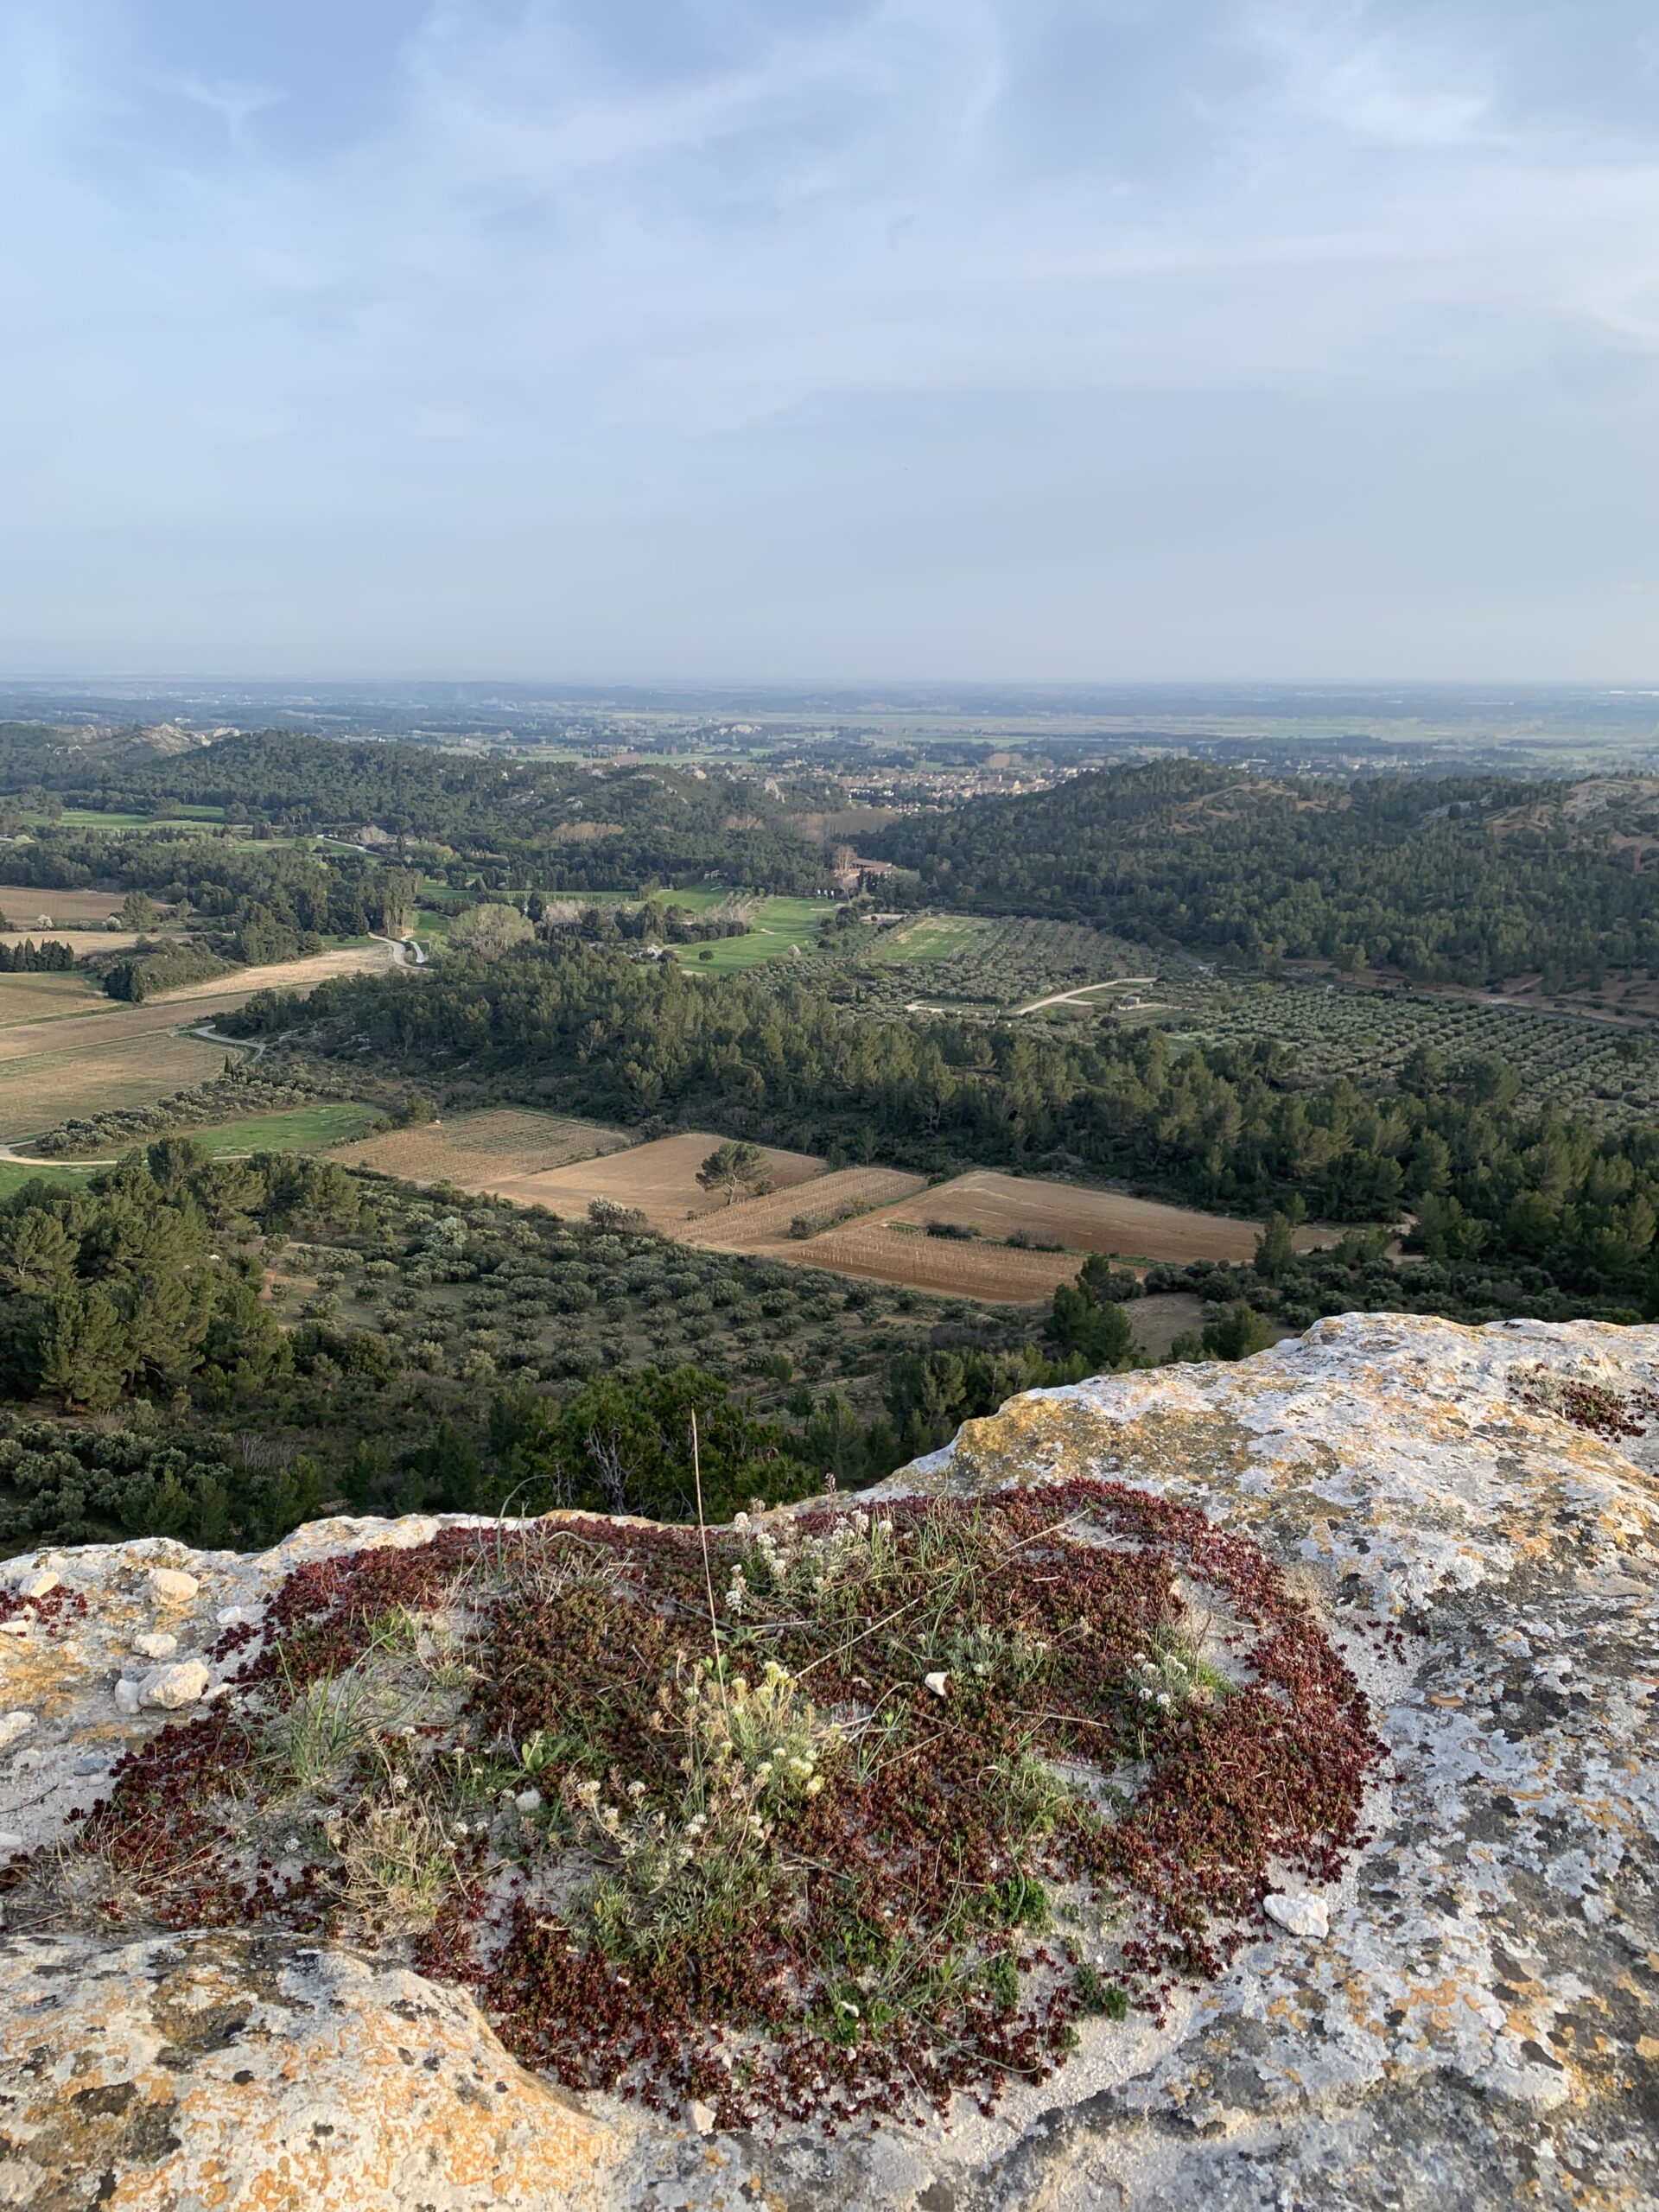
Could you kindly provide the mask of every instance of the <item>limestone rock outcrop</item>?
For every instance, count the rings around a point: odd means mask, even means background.
[[[953,1493],[1102,1474],[1198,1508],[1287,1565],[1366,1691],[1389,1760],[1372,1784],[1363,1844],[1325,1890],[1285,1878],[1224,1978],[1181,1995],[1162,2020],[1094,2021],[1060,2075],[1002,2103],[892,2133],[733,2137],[606,2098],[571,2098],[510,2061],[468,1996],[370,1958],[225,1929],[163,1936],[33,1927],[0,1936],[0,2205],[167,2212],[324,2206],[369,2212],[480,2205],[880,2207],[906,2212],[1204,2208],[1651,2207],[1659,2203],[1659,1938],[1653,1891],[1659,1811],[1653,1703],[1659,1688],[1659,1329],[1510,1323],[1477,1331],[1430,1320],[1373,1315],[1329,1321],[1249,1362],[1122,1376],[1020,1398],[882,1488]],[[317,1522],[257,1559],[150,1541],[32,1556],[0,1568],[0,1850],[64,1843],[123,1749],[214,1700],[233,1664],[210,1649],[302,1560],[346,1548],[424,1541],[438,1522]]]

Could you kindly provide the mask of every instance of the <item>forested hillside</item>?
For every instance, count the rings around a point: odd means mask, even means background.
[[[1344,969],[1388,965],[1414,979],[1487,984],[1529,970],[1597,988],[1607,971],[1636,968],[1659,974],[1659,873],[1641,864],[1656,811],[1653,791],[1615,785],[1623,805],[1598,810],[1581,803],[1585,787],[1477,779],[1359,780],[1346,785],[1263,779],[1203,762],[1173,761],[1085,774],[1038,795],[974,801],[953,811],[909,816],[874,841],[881,855],[919,873],[921,897],[960,909],[1088,920],[1139,941],[1171,943],[1270,963],[1282,957],[1325,957]]]
[[[692,1122],[774,1142],[935,1169],[962,1160],[1051,1167],[1071,1161],[1209,1204],[1257,1211],[1289,1200],[1333,1220],[1389,1222],[1408,1206],[1419,1217],[1416,1246],[1435,1258],[1487,1253],[1547,1267],[1557,1284],[1592,1294],[1647,1296],[1659,1217],[1659,1130],[1606,1131],[1555,1116],[1516,1115],[1503,1069],[1483,1062],[1451,1072],[1426,1056],[1378,1096],[1344,1078],[1309,1084],[1274,1043],[1178,1052],[1160,1032],[1094,1033],[1081,1042],[952,1020],[885,1020],[849,1012],[797,983],[740,976],[707,981],[571,943],[527,945],[493,962],[449,958],[434,971],[334,980],[305,1001],[287,994],[258,994],[235,1020],[248,1034],[321,1024],[355,1050],[366,1044],[407,1066],[493,1070],[536,1096],[604,1119]]]
[[[721,774],[667,768],[471,760],[424,747],[389,743],[353,744],[277,734],[237,736],[180,756],[159,757],[144,746],[92,755],[28,731],[0,731],[0,792],[44,792],[74,806],[143,812],[185,804],[219,807],[236,820],[283,830],[349,831],[365,823],[407,842],[441,845],[470,857],[503,862],[502,886],[549,891],[702,880],[706,876],[777,891],[810,892],[825,879],[823,853],[795,834],[787,809],[761,785]]]

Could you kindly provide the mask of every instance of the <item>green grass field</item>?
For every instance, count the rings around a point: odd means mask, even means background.
[[[886,932],[873,947],[868,957],[872,963],[888,964],[945,960],[975,950],[989,936],[995,925],[976,918],[944,914],[927,914],[900,928]]]
[[[85,1183],[94,1170],[83,1167],[34,1166],[20,1162],[0,1160],[0,1201],[9,1198],[29,1182],[44,1178],[52,1181],[77,1185]]]
[[[380,1109],[359,1102],[326,1102],[259,1116],[251,1116],[213,1127],[180,1132],[212,1156],[240,1155],[261,1151],[319,1151],[359,1138],[382,1118]],[[0,1198],[8,1196],[35,1175],[66,1176],[80,1180],[99,1170],[85,1164],[72,1166],[0,1160]]]
[[[143,814],[65,807],[58,818],[64,826],[115,830],[166,827],[168,820],[175,826],[192,823],[216,825],[224,820],[221,808],[199,804],[180,804],[166,821]],[[46,823],[52,818],[42,810],[26,810],[24,819],[35,827]]]
[[[779,957],[791,957],[815,946],[818,927],[832,910],[827,901],[773,895],[761,900],[753,927],[742,936],[675,948],[681,963],[700,973],[729,973]]]
[[[699,913],[734,895],[730,885],[697,887],[683,890],[665,888],[651,894],[652,902],[666,907],[677,906]],[[645,902],[645,894],[636,889],[585,889],[550,892],[543,894],[551,900],[582,906],[638,906]]]
[[[185,1134],[212,1155],[262,1151],[314,1151],[359,1138],[382,1116],[379,1109],[359,1102],[327,1102],[260,1116],[253,1116]]]

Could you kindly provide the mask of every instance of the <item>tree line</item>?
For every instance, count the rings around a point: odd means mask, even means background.
[[[0,973],[67,972],[76,965],[74,952],[69,945],[48,939],[38,944],[27,938],[22,944],[9,947],[0,944]]]

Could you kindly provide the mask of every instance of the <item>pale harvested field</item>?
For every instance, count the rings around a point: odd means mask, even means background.
[[[687,1231],[688,1241],[712,1249],[733,1252],[769,1251],[782,1240],[788,1242],[787,1255],[810,1265],[819,1239],[794,1240],[788,1237],[790,1224],[798,1213],[830,1211],[839,1205],[856,1199],[874,1208],[889,1205],[925,1187],[925,1178],[890,1169],[862,1166],[830,1173],[813,1179],[809,1189],[798,1184],[759,1199],[744,1201],[706,1216]]]
[[[442,1181],[474,1194],[518,1196],[515,1185],[527,1178],[626,1147],[630,1141],[625,1134],[594,1122],[517,1109],[490,1109],[342,1144],[332,1154],[347,1166],[365,1166],[420,1185]]]
[[[237,1005],[262,988],[307,992],[320,982],[341,975],[383,968],[392,963],[394,947],[378,940],[373,944],[338,948],[292,962],[246,968],[232,976],[213,978],[168,993],[150,1003],[175,1006],[211,998],[223,999],[227,987],[233,984],[235,995],[224,1002]]]
[[[0,1142],[36,1135],[69,1118],[147,1104],[219,1072],[225,1060],[225,1046],[176,1034],[186,1023],[209,1022],[219,1014],[238,1007],[264,982],[304,989],[350,965],[382,964],[391,950],[378,945],[321,955],[282,966],[248,969],[136,1006],[99,997],[87,1002],[97,1010],[22,1020],[0,1027]],[[67,978],[7,977],[7,982],[65,982]]]
[[[49,916],[52,923],[65,927],[96,927],[117,912],[123,902],[123,893],[54,889],[0,883],[0,912],[10,925],[29,930],[36,926],[39,916]]]
[[[128,948],[137,942],[138,932],[101,930],[82,930],[53,925],[48,932],[38,926],[0,931],[0,942],[12,948],[31,940],[38,944],[48,934],[51,942],[67,945],[77,957],[88,952],[102,952]],[[0,904],[0,912],[11,912]]]
[[[672,1234],[683,1234],[688,1217],[709,1214],[721,1206],[695,1180],[701,1162],[724,1141],[709,1134],[690,1133],[652,1142],[607,1158],[514,1179],[512,1188],[497,1185],[499,1194],[572,1216],[584,1212],[593,1198],[604,1198],[642,1212],[652,1227]],[[818,1157],[766,1147],[766,1158],[775,1185],[785,1190],[818,1176],[824,1164]],[[791,1243],[790,1256],[803,1255],[813,1248]]]
[[[10,1081],[10,1065],[49,1052],[63,1056],[84,1050],[105,1049],[114,1042],[170,1033],[181,1027],[185,1019],[211,1019],[210,1011],[194,1007],[187,1018],[175,1007],[157,1001],[130,1006],[98,995],[81,1003],[87,1010],[14,1023],[0,1028],[0,1085]],[[213,1003],[213,1011],[226,1010],[240,1003],[242,993],[226,994]]]
[[[164,1028],[116,1035],[107,1020],[96,1024],[103,1041],[81,1041],[67,1051],[39,1046],[32,1052],[16,1055],[9,1048],[25,1032],[20,1027],[0,1033],[0,1142],[13,1143],[56,1126],[67,1118],[148,1105],[176,1090],[213,1077],[224,1067],[225,1048],[199,1039],[174,1036]],[[31,1025],[31,1031],[48,1030],[55,1040],[67,1031],[93,1027],[94,1022],[66,1021]]]
[[[1062,1240],[1070,1252],[1115,1255],[1125,1259],[1181,1264],[1201,1260],[1248,1262],[1255,1251],[1260,1225],[1246,1220],[1081,1186],[976,1170],[885,1211],[882,1218],[925,1224],[931,1219],[979,1230],[986,1238],[1002,1238],[1017,1232]],[[1340,1231],[1306,1226],[1294,1233],[1299,1251],[1335,1243]]]
[[[769,1240],[747,1239],[740,1248],[766,1257],[953,1296],[1014,1303],[1046,1299],[1058,1285],[1075,1280],[1081,1257],[1092,1251],[1117,1255],[1126,1262],[1210,1259],[1248,1262],[1256,1248],[1257,1226],[1249,1222],[1076,1186],[976,1170],[931,1190],[912,1179],[912,1193],[808,1241],[786,1238],[787,1214],[815,1208],[835,1177],[786,1201],[780,1231]],[[1065,1242],[1059,1252],[1024,1251],[1002,1241],[1017,1231]],[[930,1220],[976,1228],[982,1233],[971,1241],[928,1236],[925,1229]],[[1299,1249],[1335,1242],[1338,1230],[1309,1228],[1296,1231]],[[695,1233],[698,1243],[715,1243],[719,1228],[712,1223]]]
[[[85,976],[63,973],[41,972],[23,974],[0,974],[0,1027],[38,1022],[86,1013],[88,1008],[108,1003]]]

